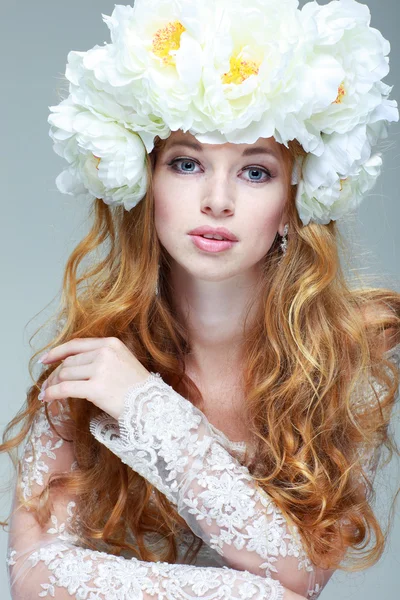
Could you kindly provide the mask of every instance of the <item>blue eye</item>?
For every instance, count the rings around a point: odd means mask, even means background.
[[[195,171],[182,169],[177,167],[177,163],[182,163],[186,165],[190,164],[194,165],[199,163],[191,159],[185,158],[177,158],[168,163],[168,166],[171,166],[175,171],[179,173],[186,174],[194,173]],[[267,179],[249,179],[248,181],[251,183],[265,183],[269,181],[274,178],[267,169],[255,166],[251,166],[244,169],[243,171],[249,171],[253,173],[264,173],[267,177]]]
[[[174,170],[180,171],[183,172],[194,172],[192,171],[181,171],[181,170],[176,168],[176,164],[179,163],[183,163],[187,165],[188,163],[195,164],[196,164],[193,160],[187,159],[181,159],[177,158],[179,159],[175,159],[169,163],[169,166],[173,166]]]
[[[262,173],[263,172],[269,175],[269,174],[266,170],[259,168],[253,167],[251,167],[245,170],[248,170],[254,174],[254,172]],[[255,182],[258,180],[254,180]]]

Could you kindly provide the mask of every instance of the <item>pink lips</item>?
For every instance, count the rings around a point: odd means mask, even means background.
[[[234,241],[238,241],[238,238],[229,230],[223,227],[212,227],[205,225],[194,229],[189,232],[190,235],[195,235],[214,234],[218,235],[226,240]]]
[[[236,242],[229,240],[222,240],[210,239],[204,238],[199,235],[194,235],[190,234],[194,244],[200,249],[210,252],[220,252],[227,249],[233,247]]]

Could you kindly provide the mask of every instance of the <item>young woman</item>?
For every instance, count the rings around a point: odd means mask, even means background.
[[[26,408],[7,425],[1,450],[9,451],[25,440],[14,489],[7,560],[12,598],[115,598],[297,600],[318,598],[335,569],[358,570],[378,562],[386,541],[372,507],[374,477],[383,447],[394,448],[388,429],[399,383],[400,335],[400,295],[389,289],[349,289],[339,262],[337,220],[354,208],[379,174],[380,157],[371,148],[384,135],[386,123],[399,117],[383,83],[388,48],[378,32],[369,27],[369,9],[351,0],[298,9],[297,2],[264,0],[172,3],[146,0],[131,7],[117,5],[111,17],[104,17],[112,33],[112,44],[70,54],[66,73],[71,93],[49,117],[56,149],[71,165],[58,179],[59,189],[93,199],[93,227],[68,258],[57,326],[41,359],[41,372],[28,392]],[[359,60],[361,43],[376,66],[370,82]],[[8,431],[23,420],[20,434],[7,440]],[[373,539],[368,552],[358,553]],[[318,90],[308,86],[319,79]]]

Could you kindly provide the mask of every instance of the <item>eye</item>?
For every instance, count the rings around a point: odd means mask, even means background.
[[[249,166],[242,170],[242,172],[249,171],[254,177],[254,173],[264,173],[267,178],[261,179],[247,179],[251,183],[255,183],[255,184],[268,182],[275,177],[268,170],[263,167],[255,166]],[[176,167],[180,162],[186,167],[189,165],[198,165],[197,161],[191,159],[185,158],[175,158],[167,164],[172,167],[172,169],[179,173],[183,173],[187,174],[194,173],[194,170],[188,170]]]
[[[250,171],[250,173],[254,175],[254,173],[264,173],[267,177],[267,179],[259,180],[260,179],[248,180],[252,183],[260,183],[258,182],[264,183],[267,181],[271,180],[274,176],[272,176],[270,172],[267,169],[255,166],[251,166],[253,167],[248,167],[243,170],[246,171]]]
[[[176,167],[177,163],[184,163],[185,165],[190,164],[199,164],[194,161],[190,159],[184,158],[177,158],[168,163],[168,166],[171,166],[175,171],[183,173],[191,173],[194,171],[190,171],[182,170]]]

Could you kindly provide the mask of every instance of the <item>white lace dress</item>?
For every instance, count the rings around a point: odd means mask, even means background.
[[[94,437],[166,496],[196,535],[205,542],[194,564],[184,564],[183,557],[187,542],[183,537],[180,543],[181,553],[176,564],[140,561],[80,547],[70,524],[75,505],[72,499],[53,491],[51,516],[46,527],[40,527],[31,512],[21,508],[11,518],[6,561],[12,600],[27,600],[40,598],[103,600],[192,600],[199,599],[282,600],[286,587],[311,600],[317,599],[334,571],[316,568],[309,559],[302,545],[296,526],[289,524],[271,498],[257,486],[243,462],[245,443],[231,441],[208,421],[203,413],[165,383],[159,374],[153,372],[143,384],[132,386],[126,395],[123,412],[118,421],[104,412],[91,420],[90,430]],[[21,490],[25,498],[38,495],[52,471],[77,469],[71,443],[59,438],[50,427],[42,406],[36,416],[19,462]],[[67,404],[57,400],[49,403],[48,408],[59,430],[68,420]],[[369,451],[360,449],[360,459],[371,477],[377,470],[380,448]],[[367,391],[357,400],[364,411],[376,396]],[[400,343],[386,354],[400,367]]]

